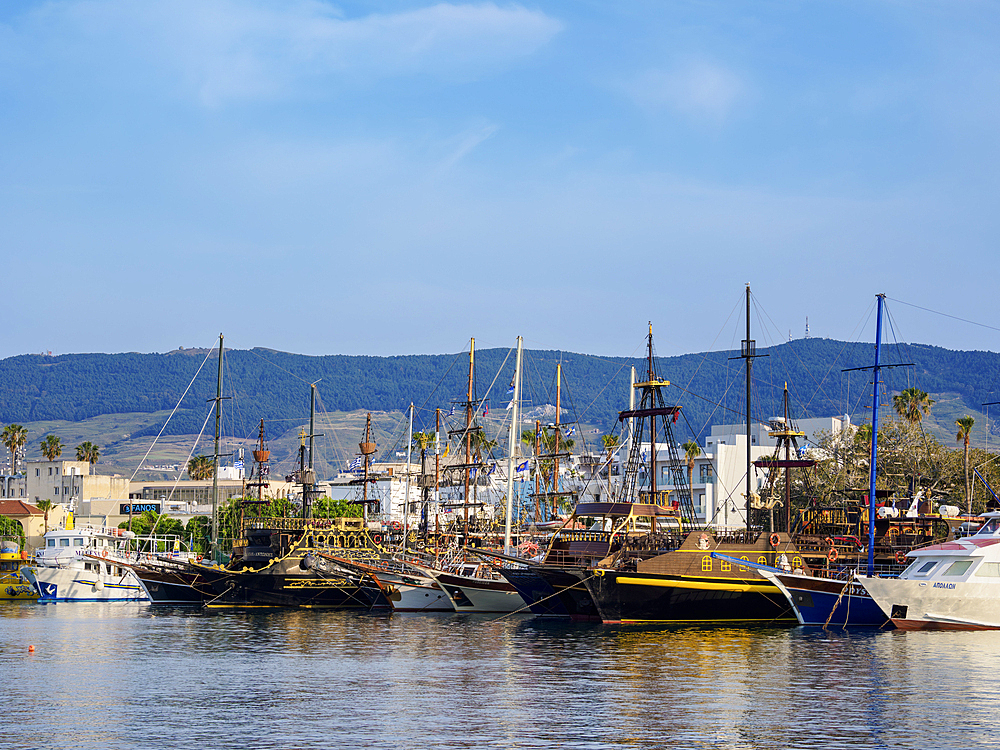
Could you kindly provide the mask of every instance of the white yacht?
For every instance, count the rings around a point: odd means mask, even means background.
[[[130,569],[118,563],[125,558],[127,542],[135,537],[133,532],[115,528],[82,527],[49,531],[44,535],[45,545],[36,551],[33,564],[22,569],[24,575],[39,592],[39,602],[64,601],[140,601],[148,598],[140,582]]]
[[[983,514],[985,523],[971,536],[910,551],[907,556],[912,562],[897,578],[857,577],[884,613],[899,629],[1000,629],[1000,511]]]

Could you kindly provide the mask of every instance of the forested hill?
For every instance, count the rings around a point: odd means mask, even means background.
[[[250,435],[260,417],[273,422],[271,434],[308,414],[309,384],[316,381],[321,408],[326,411],[403,411],[412,400],[418,408],[416,429],[432,427],[435,406],[447,410],[466,397],[469,353],[387,357],[353,356],[307,356],[257,349],[227,351],[224,360],[224,395],[232,397],[223,408],[232,434]],[[81,354],[56,356],[24,355],[0,360],[0,422],[57,420],[77,421],[104,414],[172,410],[206,355],[205,349],[157,354]],[[874,346],[823,339],[799,339],[758,351],[752,377],[754,417],[763,419],[781,413],[782,385],[789,383],[792,417],[827,416],[850,413],[855,422],[865,421],[870,405],[870,371],[841,372],[871,365]],[[524,373],[526,408],[555,403],[555,363],[562,362],[565,377],[562,398],[566,421],[578,421],[611,431],[619,410],[626,408],[630,365],[645,379],[646,361],[549,351],[526,351]],[[703,436],[711,424],[742,422],[745,389],[744,362],[735,351],[657,358],[657,374],[673,383],[666,393],[669,401],[684,406],[678,437]],[[913,385],[931,393],[956,392],[967,408],[977,410],[984,402],[1000,400],[1000,355],[990,352],[964,352],[923,345],[884,348],[882,362],[914,364],[884,371],[883,381],[891,392]],[[496,417],[504,410],[515,359],[510,350],[493,349],[476,352],[475,398],[486,398]],[[207,413],[207,400],[215,396],[217,361],[213,353],[168,428],[168,434],[198,433]],[[144,430],[155,435],[161,422]]]

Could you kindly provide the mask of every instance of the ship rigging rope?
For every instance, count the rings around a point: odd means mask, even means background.
[[[205,358],[192,378],[187,387],[168,417],[157,436],[152,443],[141,461],[138,463],[136,468],[129,480],[129,482],[133,481],[136,475],[150,454],[154,446],[165,430],[167,425],[176,412],[206,363],[211,354],[218,347],[214,347],[207,352]]]
[[[966,319],[946,313],[933,310],[915,304],[892,298],[886,298],[896,302],[927,312],[956,320],[962,322],[1000,332],[1000,328],[995,327],[990,325]]]

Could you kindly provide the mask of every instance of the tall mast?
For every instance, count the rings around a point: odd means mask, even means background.
[[[364,459],[363,507],[365,515],[365,521],[367,521],[368,503],[369,465],[370,459],[370,455],[374,452],[370,437],[371,421],[371,414],[367,413],[366,424],[363,442],[360,446]]]
[[[655,505],[657,488],[656,479],[656,415],[650,415],[650,460],[649,468],[650,482],[650,495],[649,502]],[[652,328],[650,320],[649,327],[647,349],[647,382],[651,384],[654,380],[652,344]],[[657,405],[653,402],[652,406]]]
[[[505,554],[511,555],[511,547],[513,504],[514,472],[517,457],[516,452],[520,443],[519,434],[519,412],[520,386],[523,338],[518,335],[514,381],[514,390],[512,401],[511,423],[509,437],[507,470],[505,538]]]
[[[788,464],[791,459],[790,451],[791,449],[791,441],[785,441],[785,459],[786,463],[785,472],[785,498],[786,518],[785,531],[791,532],[790,485],[790,467]],[[787,382],[784,383],[784,410],[785,430],[790,432],[791,426],[789,419],[789,404]]]
[[[559,485],[559,463],[561,411],[561,363],[557,363],[556,404],[555,435],[553,465],[553,477],[552,481],[553,493],[553,503],[552,514],[553,520],[556,516],[557,512]]]
[[[629,410],[634,411],[636,407],[635,400],[635,393],[637,380],[635,366],[631,367],[629,395]],[[626,456],[630,454],[634,440],[635,426],[635,419],[631,417],[628,421],[628,449]]]
[[[877,297],[877,320],[873,377],[872,434],[870,458],[868,551],[867,572],[868,577],[874,576],[874,548],[876,504],[876,467],[878,426],[880,351],[883,306],[885,295],[880,293]]]
[[[316,383],[310,385],[310,416],[308,442],[308,472],[303,471],[302,477],[303,505],[303,519],[312,518],[312,498],[315,480],[314,463],[314,426]]]
[[[437,548],[437,539],[439,532],[439,515],[440,499],[439,492],[441,440],[440,438],[441,428],[441,415],[440,408],[436,408],[436,412],[435,459],[435,487],[434,492],[435,514],[435,548]]]
[[[751,383],[753,355],[755,348],[755,343],[750,337],[750,285],[746,284],[746,334],[744,355],[746,370],[746,399],[745,403],[746,411],[746,531],[748,540],[751,532],[752,484],[752,477],[751,462],[752,458],[751,445]]]
[[[214,562],[219,562],[218,505],[219,444],[220,440],[222,387],[223,377],[223,355],[224,349],[223,344],[224,338],[221,332],[219,338],[217,393],[215,400],[215,417],[214,440],[213,472],[212,507],[212,558]]]
[[[535,443],[534,447],[535,465],[535,520],[538,521],[542,520],[541,515],[541,485],[540,454],[540,441],[541,425],[539,420],[536,420],[535,429]]]
[[[413,435],[413,418],[414,406],[411,401],[410,408],[409,428],[408,435],[406,476],[405,493],[403,515],[403,529],[404,535],[402,547],[405,552],[405,542],[408,526],[410,483],[410,470]]]
[[[474,356],[475,342],[473,337],[470,342],[469,365],[468,385],[466,407],[465,454],[464,487],[463,508],[464,512],[463,547],[468,545],[469,498],[470,480],[471,442],[472,407],[474,366]]]

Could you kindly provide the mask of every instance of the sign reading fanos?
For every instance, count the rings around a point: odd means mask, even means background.
[[[140,514],[144,512],[151,512],[159,514],[161,506],[159,503],[122,503],[120,506],[120,515]]]

